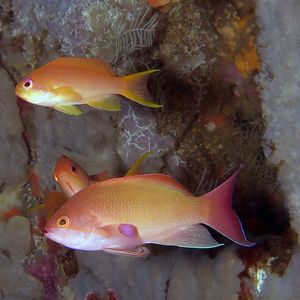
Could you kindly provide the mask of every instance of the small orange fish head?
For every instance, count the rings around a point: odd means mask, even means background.
[[[64,194],[71,197],[79,191],[86,187],[89,182],[88,176],[82,167],[72,160],[66,156],[62,156],[57,162],[53,174],[55,180],[59,185]]]
[[[60,208],[56,211],[48,221],[45,227],[45,236],[50,239],[67,247],[74,249],[83,249],[83,245],[91,243],[91,245],[96,244],[94,240],[99,237],[97,236],[95,239],[95,229],[97,225],[97,221],[95,217],[89,214],[81,203],[75,201],[71,198]]]
[[[48,92],[49,88],[46,83],[42,80],[39,80],[39,76],[33,72],[19,82],[18,83],[15,89],[15,94],[19,97],[28,102],[35,104],[44,105],[48,103],[54,101],[52,100],[54,96],[54,95]]]
[[[150,6],[156,8],[161,7],[169,3],[172,0],[148,0],[149,7]]]

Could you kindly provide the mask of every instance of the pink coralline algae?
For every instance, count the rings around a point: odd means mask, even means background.
[[[32,276],[36,278],[40,281],[41,281],[44,287],[45,297],[44,295],[44,300],[52,300],[57,299],[58,295],[57,285],[58,281],[57,275],[56,272],[56,263],[53,258],[52,260],[50,257],[43,257],[38,260],[37,261],[30,264],[26,267],[26,271]]]

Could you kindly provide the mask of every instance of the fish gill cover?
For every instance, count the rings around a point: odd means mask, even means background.
[[[38,297],[43,290],[46,300],[61,297],[67,299],[98,299],[109,296],[106,288],[112,288],[121,299],[199,299],[216,299],[222,294],[225,299],[250,299],[270,294],[263,282],[276,282],[276,276],[282,276],[289,285],[290,271],[285,274],[290,263],[293,271],[297,262],[292,256],[297,239],[295,231],[290,226],[290,218],[286,208],[286,200],[277,181],[279,164],[275,165],[266,160],[264,153],[276,151],[276,144],[264,137],[266,125],[261,104],[260,87],[254,80],[263,66],[257,52],[265,45],[257,43],[256,7],[254,1],[175,1],[157,10],[149,8],[146,1],[106,1],[96,0],[40,1],[3,0],[0,5],[1,100],[3,105],[1,120],[1,141],[1,166],[7,172],[1,174],[1,215],[6,216],[1,223],[1,242],[16,235],[22,223],[27,241],[16,262],[11,254],[20,246],[1,246],[1,259],[0,278],[4,274],[13,279],[21,271],[30,289],[11,287],[11,280],[0,281],[0,295],[16,297]],[[70,156],[92,174],[104,169],[115,175],[123,174],[145,150],[155,153],[148,161],[144,172],[163,172],[171,175],[199,195],[211,190],[226,179],[240,163],[244,163],[244,169],[239,178],[233,205],[247,232],[256,238],[258,246],[252,249],[238,249],[234,246],[206,252],[153,247],[154,255],[145,261],[135,261],[100,253],[77,253],[47,241],[43,236],[43,221],[37,217],[30,217],[32,241],[31,250],[28,246],[28,220],[14,215],[26,215],[27,209],[42,201],[47,191],[58,189],[51,175],[56,161],[63,154]],[[71,56],[98,57],[110,63],[119,75],[160,67],[161,72],[153,77],[150,86],[152,93],[164,106],[160,112],[125,102],[121,114],[114,114],[91,111],[75,119],[45,108],[35,107],[18,100],[19,111],[12,91],[16,82],[31,70],[63,55]],[[22,196],[12,191],[26,182],[26,171],[29,175],[29,185],[25,185]],[[271,72],[263,72],[271,77]]]

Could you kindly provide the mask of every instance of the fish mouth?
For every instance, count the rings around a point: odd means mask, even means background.
[[[71,243],[66,241],[68,240],[64,237],[60,237],[56,234],[52,232],[45,229],[45,231],[44,235],[49,239],[65,246],[71,248],[75,249],[79,249],[79,250],[88,243],[91,238],[93,233],[94,233],[95,227],[93,227],[93,228],[89,234],[85,237],[83,242],[77,243]],[[77,235],[78,235],[78,232],[74,231],[75,232],[70,232],[70,234]]]
[[[68,180],[68,175],[61,175],[59,179],[60,182],[67,186],[67,188],[72,192],[73,196],[76,192],[73,187]]]

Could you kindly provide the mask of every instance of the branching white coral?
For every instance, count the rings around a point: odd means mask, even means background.
[[[159,156],[169,150],[173,146],[174,140],[167,136],[161,137],[156,131],[156,122],[151,112],[146,108],[142,108],[140,107],[135,109],[131,104],[125,104],[123,111],[123,115],[120,123],[118,129],[122,131],[119,141],[121,155],[125,161],[129,166],[133,163],[138,156],[147,151],[151,151]]]
[[[151,11],[148,7],[143,14],[139,13],[136,17],[132,17],[132,19],[129,24],[125,23],[121,23],[117,24],[115,32],[115,54],[114,61],[115,63],[122,59],[126,58],[130,54],[137,50],[144,48],[151,47],[153,43],[155,35],[155,30],[158,23],[158,13],[150,14]]]

